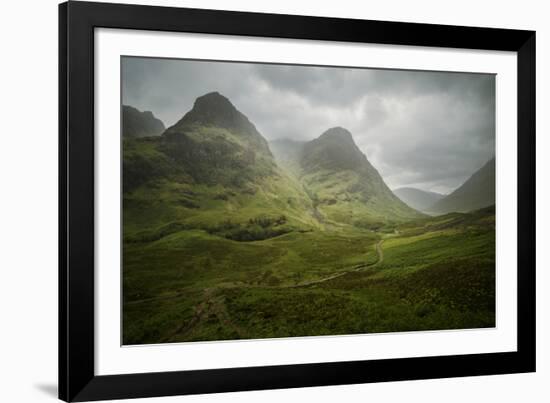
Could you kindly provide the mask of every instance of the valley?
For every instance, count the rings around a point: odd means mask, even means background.
[[[213,92],[197,99],[194,106],[180,121],[159,135],[123,137],[123,344],[137,344],[328,335],[495,327],[495,206],[467,212],[453,212],[430,218],[399,200],[354,142],[352,133],[341,127],[330,128],[308,143],[269,144],[252,123],[222,95]]]

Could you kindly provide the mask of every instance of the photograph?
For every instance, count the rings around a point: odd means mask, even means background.
[[[0,403],[104,402],[153,403],[371,403],[548,403],[550,372],[550,230],[550,157],[550,25],[544,2],[462,2],[406,1],[360,2],[173,0],[31,0],[2,3],[2,92],[4,105],[2,156],[2,239],[0,295],[2,309]]]
[[[122,345],[356,335],[397,332],[446,331],[496,327],[495,202],[495,75],[487,73],[385,69],[351,66],[317,66],[131,56],[120,56],[121,101],[121,217]]]

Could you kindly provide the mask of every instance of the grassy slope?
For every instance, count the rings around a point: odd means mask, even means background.
[[[314,202],[318,215],[334,226],[342,223],[368,229],[392,228],[394,223],[420,218],[424,215],[409,207],[393,194],[379,174],[356,145],[350,132],[345,129],[336,127],[328,130],[319,137],[309,142],[302,142],[285,139],[277,140],[269,143],[278,164],[303,184],[305,190]]]
[[[368,192],[370,196],[366,198],[361,188],[362,180],[361,175],[351,170],[345,170],[337,172],[326,170],[319,170],[314,173],[302,175],[301,179],[306,189],[316,203],[317,208],[323,216],[334,224],[343,223],[367,229],[378,229],[385,227],[392,229],[397,223],[423,216],[407,206],[393,195],[389,189],[387,194],[382,194],[375,192]]]
[[[253,242],[238,242],[211,235],[199,230],[179,232],[147,244],[131,244],[124,249],[125,269],[124,343],[137,343],[275,337],[381,332],[432,329],[494,327],[494,211],[487,210],[471,215],[453,215],[424,220],[400,226],[397,233],[391,235],[359,230],[297,232],[266,240]],[[377,262],[375,243],[383,238],[383,262],[360,271],[350,270],[360,264]],[[315,285],[294,287],[312,280],[326,277],[338,272],[347,274]]]
[[[225,233],[249,230],[289,232],[295,230],[310,230],[320,225],[313,215],[313,204],[295,178],[288,175],[275,165],[271,157],[248,149],[242,140],[227,130],[201,127],[187,132],[183,141],[158,139],[126,140],[124,144],[124,190],[123,205],[124,237],[127,242],[153,241],[178,230],[200,229],[216,233]],[[227,155],[222,167],[213,167],[210,160],[199,160],[191,167],[166,154],[165,150],[180,147],[190,148],[189,144],[197,149],[196,155],[206,149],[210,152],[216,152],[215,147],[224,147],[223,151]]]
[[[435,213],[462,212],[467,212],[489,206],[495,204],[495,158],[493,158],[477,171],[464,183],[457,189],[427,209],[427,211]]]

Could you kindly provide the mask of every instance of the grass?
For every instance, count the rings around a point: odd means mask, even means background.
[[[346,229],[318,229],[307,232],[296,231],[261,241],[239,242],[199,229],[182,229],[153,241],[124,244],[124,344],[132,344],[185,341],[323,335],[491,327],[495,326],[495,273],[494,230],[488,223],[492,222],[490,211],[476,215],[459,215],[462,219],[454,222],[438,217],[405,224],[392,234],[362,230],[351,226]],[[379,259],[374,245],[382,238],[383,261],[375,264]],[[303,285],[335,274],[344,273],[328,281],[310,285]],[[352,271],[353,266],[371,264],[362,270]]]

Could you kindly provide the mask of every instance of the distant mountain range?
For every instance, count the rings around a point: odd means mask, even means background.
[[[164,132],[165,127],[162,121],[154,116],[152,112],[148,111],[142,112],[132,106],[123,105],[122,108],[123,133],[123,137],[128,138],[133,138],[153,136],[159,136]]]
[[[434,213],[465,212],[475,210],[495,204],[495,158],[493,158],[477,171],[457,189],[442,199],[437,202],[427,210]]]
[[[413,208],[420,211],[428,211],[434,204],[446,196],[439,193],[426,191],[415,188],[409,187],[403,187],[393,190],[393,191],[396,196],[408,205]]]

